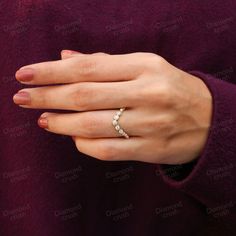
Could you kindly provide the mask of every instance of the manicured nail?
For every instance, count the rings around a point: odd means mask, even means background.
[[[38,121],[38,124],[40,127],[45,129],[48,128],[48,120],[45,118],[40,117]]]
[[[45,118],[50,114],[46,112],[42,114],[41,114],[40,118]]]
[[[72,53],[70,54],[83,54],[81,52],[72,50],[68,50]]]
[[[77,54],[82,54],[80,52],[71,50],[62,50],[62,54],[70,55]]]
[[[26,105],[30,104],[31,98],[30,99],[30,94],[27,92],[21,91],[19,92],[13,96],[13,101],[18,105]]]
[[[24,68],[19,70],[16,72],[16,76],[15,74],[17,80],[24,82],[28,82],[32,80],[34,75],[34,70],[31,68]]]

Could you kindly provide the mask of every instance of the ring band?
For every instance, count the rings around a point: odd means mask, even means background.
[[[130,138],[128,134],[122,129],[118,121],[119,121],[120,116],[122,115],[125,109],[126,108],[119,108],[121,109],[117,112],[116,113],[113,118],[112,124],[117,132],[123,136],[128,139],[129,138]]]

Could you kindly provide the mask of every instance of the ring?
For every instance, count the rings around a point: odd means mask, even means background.
[[[117,132],[123,136],[128,139],[129,138],[130,138],[128,134],[122,129],[118,121],[119,121],[120,116],[122,115],[125,109],[126,108],[119,108],[121,109],[117,112],[116,113],[113,118],[112,124]]]

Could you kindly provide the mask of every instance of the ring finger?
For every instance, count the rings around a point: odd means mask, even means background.
[[[101,110],[99,111],[90,111],[78,113],[63,114],[53,113],[45,113],[40,117],[38,122],[41,127],[46,129],[47,131],[59,134],[73,136],[77,136],[87,138],[100,138],[123,137],[115,129],[112,123],[114,116],[118,110]],[[134,109],[126,109],[118,121],[121,128],[131,137],[137,136],[141,136],[145,133],[141,126],[142,120],[138,114],[139,112]]]

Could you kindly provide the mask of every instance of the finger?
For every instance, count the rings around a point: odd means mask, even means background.
[[[77,51],[69,50],[62,50],[61,53],[61,59],[63,60],[73,57],[79,56],[83,53]],[[101,55],[99,56],[104,55],[102,56],[108,55],[108,54],[100,52],[97,53],[89,54],[91,55]]]
[[[88,138],[100,138],[119,137],[123,136],[117,131],[113,125],[113,118],[118,110],[105,110],[103,111],[94,111],[78,113],[63,114],[51,113],[43,113],[41,117],[39,118],[38,123],[40,127],[46,129],[47,131],[62,135],[77,136]],[[121,115],[117,124],[131,137],[136,136],[140,136],[145,133],[145,129],[142,125],[142,119],[136,115],[140,114],[134,110],[125,110],[125,112]]]
[[[81,56],[77,56],[63,60],[54,61],[48,62],[44,62],[23,67],[16,72],[16,79],[22,83],[27,84],[34,85],[55,84],[59,84],[81,82],[88,82],[92,81],[96,82],[117,81],[133,80],[143,72],[144,67],[145,63],[147,63],[144,56],[137,59],[137,52],[132,54],[120,55],[107,55],[103,56],[99,55],[93,55],[81,54]],[[142,55],[146,53],[140,53]]]
[[[81,55],[81,53],[77,51],[69,50],[62,50],[61,53],[61,59],[63,60],[73,57],[80,55]]]
[[[66,110],[83,111],[90,110],[111,109],[123,107],[131,107],[135,106],[139,99],[137,93],[135,93],[135,84],[130,81],[123,82],[103,83],[87,82],[64,85],[37,87],[39,88],[29,88],[20,90],[13,98],[14,102],[22,107],[26,108],[41,109],[59,109]]]
[[[119,138],[96,139],[88,139],[79,137],[75,137],[75,144],[78,150],[83,153],[85,154],[104,161],[119,161],[138,160],[142,160],[140,159],[144,157],[140,154],[144,146],[144,139],[140,137],[134,137],[129,139]]]

